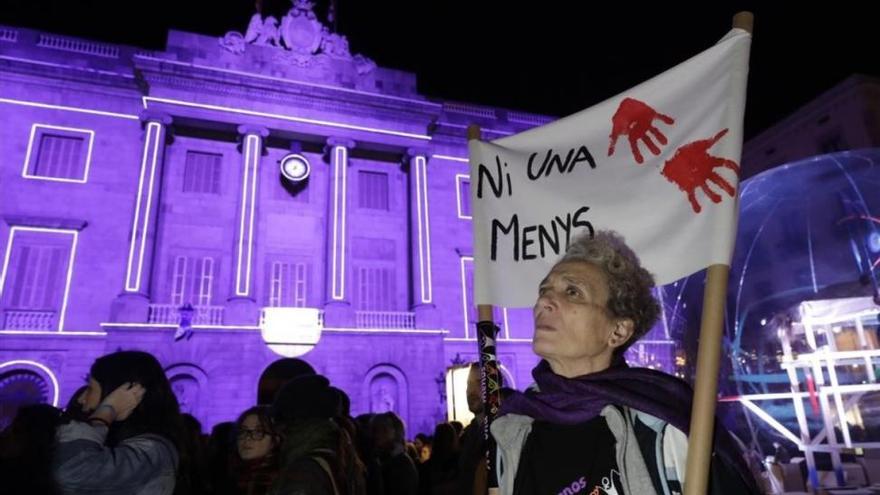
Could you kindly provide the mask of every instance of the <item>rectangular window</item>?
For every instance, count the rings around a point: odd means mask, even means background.
[[[179,306],[186,304],[191,304],[195,306],[209,306],[213,304],[213,297],[216,278],[215,268],[216,263],[213,257],[198,257],[174,256],[169,264],[169,271],[170,289],[169,300],[172,305]]]
[[[267,305],[271,307],[307,307],[307,298],[309,267],[307,263],[292,263],[279,261],[267,262],[267,269],[269,281],[267,295]]]
[[[222,155],[218,154],[192,151],[187,151],[185,164],[183,192],[190,193],[220,194],[221,188],[221,177]]]
[[[358,204],[360,208],[383,210],[389,210],[389,189],[388,174],[379,172],[360,171],[358,175],[358,181],[359,199]]]
[[[464,175],[456,175],[458,208],[458,218],[472,218],[471,208],[470,183],[468,176]]]
[[[23,177],[58,181],[83,183],[87,181],[89,165],[94,135],[93,131],[85,129],[78,129],[40,124],[33,124],[27,150],[25,167],[23,173]]]
[[[49,310],[57,310],[60,296],[64,281],[64,269],[68,250],[61,246],[41,245],[20,245],[17,250],[17,259],[11,270],[8,307],[18,309]]]
[[[356,271],[356,302],[358,310],[371,311],[394,311],[397,307],[395,299],[395,272],[393,268],[383,267],[359,267]]]
[[[45,229],[32,229],[25,227],[13,227],[11,231],[11,247],[6,256],[1,290],[4,321],[4,327],[12,329],[51,330],[59,329],[63,324],[63,314],[67,288],[67,275],[76,241],[75,232],[62,231],[56,232]]]

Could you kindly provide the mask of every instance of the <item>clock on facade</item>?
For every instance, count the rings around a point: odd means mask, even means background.
[[[300,182],[304,180],[309,176],[310,170],[310,166],[308,161],[303,155],[295,153],[291,153],[282,158],[279,163],[282,175],[287,179],[293,182]]]

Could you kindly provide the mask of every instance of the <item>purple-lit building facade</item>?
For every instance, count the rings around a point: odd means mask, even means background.
[[[254,18],[246,34],[230,33],[222,38],[171,31],[164,52],[152,52],[10,27],[0,27],[0,250],[3,262],[0,283],[0,394],[7,398],[4,416],[28,393],[61,406],[82,383],[94,358],[117,349],[143,349],[159,357],[183,405],[207,426],[232,419],[255,402],[263,371],[297,346],[277,346],[279,333],[266,334],[266,323],[275,316],[295,313],[302,331],[304,315],[317,315],[305,334],[321,334],[315,347],[299,356],[352,397],[352,414],[393,409],[405,419],[411,432],[429,430],[446,415],[444,373],[454,363],[477,359],[471,296],[472,258],[466,125],[478,123],[489,140],[548,122],[546,117],[501,109],[431,100],[417,93],[414,74],[377,67],[370,59],[350,53],[345,38],[327,31],[306,6],[296,6],[277,25]],[[531,318],[529,309],[498,310],[500,361],[510,386],[527,387],[536,358],[531,351]],[[667,333],[660,329],[635,351],[668,367],[673,352]],[[292,174],[310,170],[305,182],[283,177],[279,164],[288,156]],[[191,319],[192,333],[176,341],[175,334]],[[303,333],[291,331],[286,343],[297,343]]]

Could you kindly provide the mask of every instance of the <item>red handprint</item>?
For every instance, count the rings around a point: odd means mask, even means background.
[[[656,156],[662,153],[649,134],[662,145],[667,144],[667,138],[653,124],[654,120],[658,119],[669,125],[674,124],[674,119],[658,112],[643,102],[630,98],[625,98],[621,103],[612,119],[612,131],[610,135],[610,143],[607,156],[613,155],[618,138],[623,135],[627,135],[632,152],[637,163],[641,164],[644,160],[642,155],[638,148],[638,141],[642,140],[650,151]]]
[[[732,197],[735,193],[733,186],[713,170],[723,166],[739,174],[739,167],[737,163],[731,160],[710,155],[708,150],[727,133],[729,129],[724,129],[711,138],[697,141],[684,145],[676,151],[673,157],[666,162],[661,173],[671,182],[675,184],[686,194],[695,213],[699,213],[702,209],[696,199],[695,190],[699,188],[715,203],[719,203],[722,197],[707,187],[710,180]]]

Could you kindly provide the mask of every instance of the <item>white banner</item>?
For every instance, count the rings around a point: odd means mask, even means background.
[[[535,304],[538,284],[565,250],[570,238],[582,232],[609,229],[619,232],[661,284],[669,283],[715,263],[729,265],[735,238],[738,180],[749,51],[751,34],[735,28],[715,46],[642,84],[590,108],[547,125],[489,143],[470,141],[471,192],[475,249],[475,303],[522,308]]]

